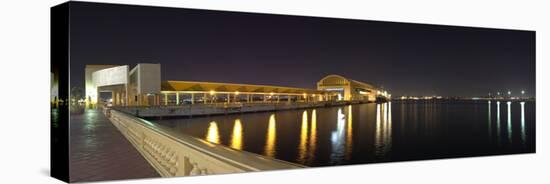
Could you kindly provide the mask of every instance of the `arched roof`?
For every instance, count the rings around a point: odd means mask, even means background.
[[[328,85],[326,86],[335,85],[344,85],[353,84],[361,86],[368,88],[375,89],[377,88],[373,85],[355,80],[344,77],[340,75],[332,74],[321,79],[318,83],[319,86]]]
[[[342,76],[333,74],[331,75],[329,75],[321,79],[318,83],[320,85],[344,85],[349,83],[350,81],[346,78]]]

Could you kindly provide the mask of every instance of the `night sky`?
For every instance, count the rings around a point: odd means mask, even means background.
[[[410,95],[479,96],[492,92],[510,90],[517,95],[522,88],[532,97],[535,92],[535,32],[525,31],[490,29],[338,19],[259,14],[153,7],[81,3],[73,2],[71,12],[70,41],[71,71],[71,85],[84,88],[84,69],[86,64],[129,64],[132,68],[137,63],[161,63],[162,80],[206,81],[287,86],[309,88],[316,88],[316,83],[323,77],[330,74],[338,74],[346,77],[386,88],[395,96]]]

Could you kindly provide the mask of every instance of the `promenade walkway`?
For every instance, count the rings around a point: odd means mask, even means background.
[[[100,110],[87,110],[82,114],[71,114],[70,121],[70,182],[82,182],[108,180],[133,179],[142,178],[159,177],[159,175],[131,144],[103,114]]]

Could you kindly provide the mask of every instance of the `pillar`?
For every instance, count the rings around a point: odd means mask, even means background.
[[[179,105],[180,102],[179,97],[179,92],[176,92],[176,105]]]
[[[166,105],[167,107],[168,103],[168,93],[165,93],[164,96],[164,105]]]
[[[291,95],[287,95],[287,100],[290,104],[292,96]]]
[[[117,91],[116,93],[116,97],[117,101],[116,99],[116,105],[120,105],[120,95]]]
[[[191,93],[191,104],[194,104],[194,93]]]
[[[247,94],[247,103],[250,103],[251,102],[251,98],[250,94]]]
[[[278,95],[277,95],[277,102],[278,104],[280,100],[280,96]]]
[[[230,100],[230,93],[228,93],[227,96],[227,103],[228,103],[232,102]]]

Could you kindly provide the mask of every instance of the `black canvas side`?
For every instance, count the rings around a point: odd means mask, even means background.
[[[51,31],[50,35],[51,53],[51,76],[53,76],[51,88],[55,90],[51,90],[52,94],[51,107],[50,144],[50,157],[51,176],[65,182],[69,182],[69,109],[68,101],[69,97],[69,3],[64,3],[59,5],[52,7],[50,11],[51,18]],[[58,94],[53,94],[56,90]]]

